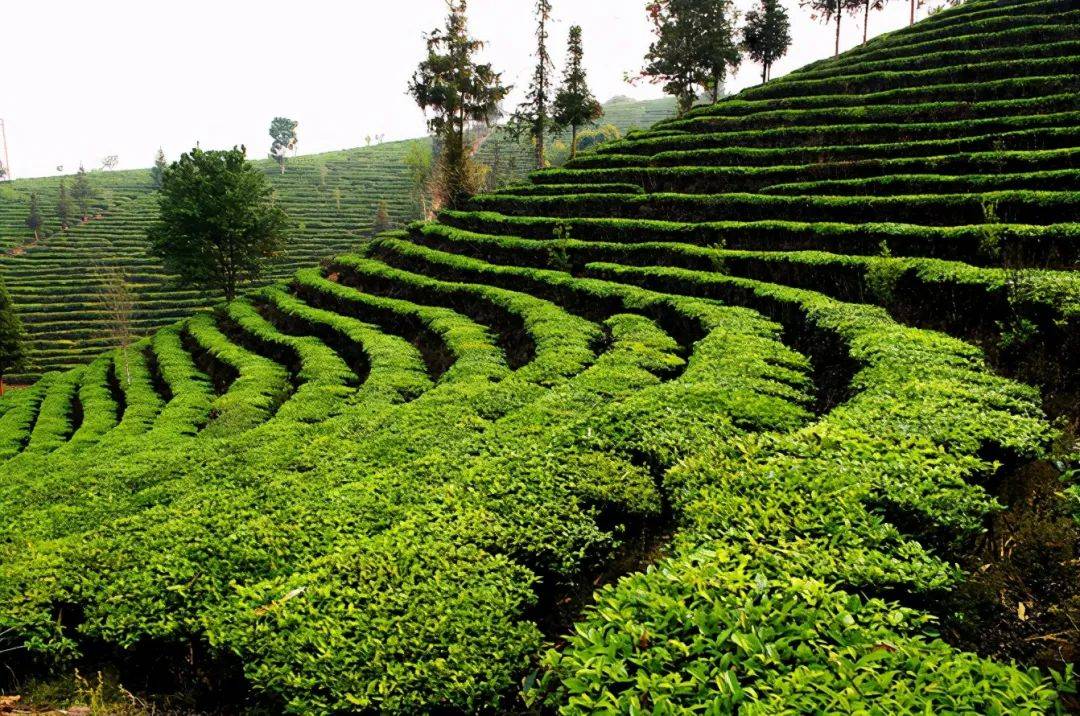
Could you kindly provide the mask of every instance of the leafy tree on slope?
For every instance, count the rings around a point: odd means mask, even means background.
[[[746,13],[744,26],[742,30],[742,47],[751,59],[762,64],[762,83],[768,82],[772,64],[785,55],[791,43],[790,24],[787,12],[779,0],[760,0],[758,6]]]
[[[80,210],[80,215],[83,221],[87,220],[89,213],[89,206],[94,197],[94,193],[89,181],[84,166],[80,165],[79,169],[75,177],[74,183],[71,192],[71,196]]]
[[[435,134],[441,145],[439,154],[440,204],[448,208],[456,208],[462,205],[479,185],[477,173],[471,161],[472,149],[466,146],[466,131],[470,123],[483,123],[489,126],[499,114],[500,104],[511,88],[502,85],[501,74],[494,71],[491,65],[478,63],[474,57],[483,49],[483,42],[471,38],[468,33],[466,0],[450,0],[445,29],[436,29],[426,36],[427,55],[420,63],[409,84],[409,93],[423,110],[432,114],[428,121],[429,130]]]
[[[64,179],[60,180],[58,197],[56,209],[59,222],[62,229],[66,230],[69,225],[72,212],[72,207]]]
[[[273,140],[271,145],[270,156],[278,163],[281,175],[285,173],[287,152],[295,149],[298,140],[296,132],[299,123],[284,117],[275,117],[270,124],[269,133]]]
[[[223,151],[204,151],[196,147],[165,170],[159,198],[160,218],[148,231],[152,253],[163,260],[166,270],[177,275],[183,284],[222,292],[228,301],[233,300],[241,283],[258,278],[264,270],[267,260],[279,254],[284,248],[285,215],[275,202],[272,188],[266,176],[247,161],[245,147]]]
[[[4,377],[12,372],[24,368],[26,364],[27,354],[25,342],[26,336],[22,323],[15,311],[13,303],[1,278],[0,280],[0,396],[4,395]]]
[[[388,203],[385,199],[381,199],[378,204],[374,223],[373,230],[376,235],[389,231],[393,226],[389,211],[389,207]]]
[[[537,62],[526,98],[519,106],[508,122],[507,129],[511,136],[519,140],[528,136],[534,146],[537,170],[546,167],[545,156],[545,140],[548,129],[554,124],[551,115],[551,73],[555,70],[547,48],[548,32],[547,27],[551,17],[551,7],[550,0],[536,0],[537,28],[536,32],[537,44],[536,56]]]
[[[734,22],[735,12],[732,0],[657,0],[646,7],[656,38],[646,55],[647,65],[640,75],[655,83],[664,83],[665,92],[677,98],[681,115],[689,110],[695,102],[699,86],[711,95],[713,102],[718,100],[729,69],[737,68],[742,59],[734,35]]]
[[[27,218],[25,222],[27,227],[34,232],[35,241],[40,238],[40,231],[44,222],[40,210],[38,197],[37,193],[31,193],[30,198]]]
[[[554,99],[554,121],[558,128],[571,128],[572,138],[570,149],[570,159],[576,157],[579,128],[593,124],[603,117],[604,110],[589,88],[583,62],[582,27],[573,25],[569,31],[567,63],[562,83]]]
[[[835,20],[835,45],[834,56],[839,56],[841,23],[842,16],[845,12],[852,13],[861,7],[865,0],[800,0],[800,6],[810,9],[812,18],[828,23]]]
[[[864,22],[863,43],[865,44],[868,40],[868,27],[870,14],[871,10],[879,11],[883,9],[889,0],[863,0],[864,18]]]

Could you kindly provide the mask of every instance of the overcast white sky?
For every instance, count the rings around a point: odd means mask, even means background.
[[[93,169],[105,155],[118,154],[121,168],[148,167],[159,144],[171,159],[200,141],[204,149],[246,144],[252,157],[267,156],[269,119],[280,114],[298,120],[300,154],[360,146],[366,134],[385,134],[388,140],[423,135],[425,118],[404,91],[423,50],[421,34],[443,23],[444,0],[124,0],[5,0],[0,5],[5,70],[0,73],[0,118],[6,120],[11,166],[16,177],[52,175],[60,164],[68,174],[82,162]],[[618,93],[640,98],[660,97],[660,89],[651,85],[628,86],[623,76],[638,69],[651,37],[644,11],[645,0],[552,0],[556,19],[551,50],[561,66],[567,28],[573,24],[583,25],[588,68],[594,92],[603,102]],[[473,35],[488,42],[486,56],[508,81],[523,89],[531,68],[534,0],[471,0],[470,17]],[[794,43],[787,57],[774,68],[774,77],[832,52],[832,30],[812,21],[796,0],[784,0],[792,17]],[[871,35],[907,23],[907,0],[894,0],[884,11],[871,15]],[[862,40],[861,18],[846,18],[842,50]],[[733,91],[757,82],[758,67],[746,64],[728,85]],[[740,8],[750,8],[753,0],[736,0]]]

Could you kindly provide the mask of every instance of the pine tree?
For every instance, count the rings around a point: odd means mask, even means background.
[[[560,128],[570,128],[572,133],[570,149],[570,159],[576,158],[579,128],[593,124],[604,116],[603,109],[589,88],[583,62],[582,27],[573,25],[569,32],[567,61],[562,83],[555,97],[553,109],[555,125]]]
[[[94,197],[94,192],[89,182],[87,174],[84,167],[81,164],[76,175],[71,193],[72,198],[78,207],[83,221],[87,220],[89,213],[89,206]]]
[[[0,281],[0,396],[4,395],[4,379],[6,375],[25,367],[27,358],[26,341],[26,335],[21,321],[15,311],[13,303],[1,278]]]
[[[471,161],[472,150],[466,146],[466,132],[470,123],[490,124],[499,114],[500,104],[511,88],[502,85],[501,74],[494,71],[491,65],[477,63],[475,57],[483,48],[483,43],[468,36],[467,0],[450,0],[445,29],[437,29],[426,36],[427,55],[420,63],[409,85],[409,92],[421,108],[432,113],[428,121],[429,130],[435,134],[440,144],[438,160],[440,205],[456,209],[469,197],[478,185],[479,175]]]
[[[37,193],[31,193],[28,211],[28,215],[25,223],[28,228],[34,232],[35,241],[40,238],[40,231],[43,225],[43,220],[40,210],[38,197]]]
[[[537,62],[526,98],[511,117],[507,127],[510,134],[517,139],[528,137],[534,145],[537,169],[545,168],[545,144],[547,131],[553,124],[551,116],[551,73],[554,69],[547,47],[548,33],[548,24],[551,19],[551,7],[550,0],[537,0],[536,6],[537,28],[536,32],[537,44],[536,56]]]
[[[168,165],[163,149],[160,146],[155,156],[154,164],[150,171],[152,181],[154,188],[161,189],[165,169]]]
[[[61,229],[66,230],[69,226],[72,208],[64,180],[60,179],[58,199],[56,209]]]
[[[746,13],[745,19],[746,23],[742,31],[742,45],[744,50],[751,59],[762,64],[762,83],[768,82],[772,64],[785,55],[791,43],[790,24],[787,12],[779,0],[759,0],[758,6]]]

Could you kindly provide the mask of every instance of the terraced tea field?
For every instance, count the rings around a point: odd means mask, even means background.
[[[0,402],[0,651],[25,667],[117,662],[128,684],[147,670],[173,672],[291,713],[557,712],[568,713],[1045,713],[1070,706],[1073,675],[1051,672],[1077,660],[1075,625],[1048,642],[1038,630],[1069,617],[1078,573],[1063,560],[1059,613],[1026,601],[1001,640],[997,594],[979,610],[956,613],[966,586],[1007,559],[995,552],[982,571],[965,569],[1006,506],[998,500],[1045,462],[1063,424],[1076,420],[1080,287],[1078,283],[1080,7],[1074,0],[973,0],[865,46],[635,135],[427,223],[412,224],[234,302],[165,328],[125,353],[106,353],[85,367],[50,375]],[[1054,523],[1057,543],[1076,539],[1075,523]]]
[[[70,231],[60,232],[55,214],[60,179],[22,180],[0,186],[0,251],[0,275],[6,281],[31,336],[31,361],[26,373],[12,377],[23,382],[46,372],[89,362],[112,345],[109,310],[103,299],[103,286],[118,267],[124,271],[136,298],[132,328],[142,336],[210,305],[215,300],[196,291],[178,289],[165,274],[159,262],[147,255],[146,230],[158,211],[148,170],[91,173],[90,180],[97,194],[88,223],[75,222]],[[270,279],[283,279],[299,268],[354,248],[372,234],[379,201],[386,200],[392,221],[401,226],[420,217],[405,163],[409,142],[396,142],[364,148],[290,159],[286,175],[280,175],[275,162],[260,162],[294,224],[289,236],[287,254],[277,261]],[[605,121],[623,129],[648,126],[675,113],[672,99],[648,101],[614,101],[607,104]],[[531,166],[531,150],[496,132],[481,148],[481,159],[495,164],[503,180],[521,179]],[[36,243],[25,225],[29,192],[38,192],[46,225],[46,237]]]

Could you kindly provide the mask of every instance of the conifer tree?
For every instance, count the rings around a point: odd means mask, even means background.
[[[772,64],[785,55],[791,43],[790,24],[787,12],[779,0],[759,0],[758,5],[746,13],[744,26],[742,32],[742,47],[752,61],[762,63],[762,83],[768,82]]]
[[[161,188],[164,172],[168,164],[163,150],[160,146],[155,156],[154,164],[150,171],[152,181],[154,188],[159,189]]]
[[[471,161],[472,149],[466,146],[466,132],[470,123],[483,123],[488,126],[499,116],[500,104],[511,89],[502,84],[501,74],[494,71],[491,65],[478,63],[475,56],[484,48],[484,43],[469,36],[465,0],[449,0],[449,14],[444,29],[436,29],[426,36],[426,55],[419,65],[409,84],[409,93],[423,110],[432,112],[428,122],[429,130],[435,134],[440,146],[438,158],[439,190],[439,204],[448,208],[459,208],[479,185],[480,174]]]
[[[6,375],[25,367],[27,356],[25,331],[2,279],[0,279],[0,396],[4,395],[4,380]]]
[[[511,136],[519,140],[526,137],[534,144],[536,169],[543,169],[546,164],[545,156],[547,131],[553,124],[551,113],[551,73],[555,70],[546,44],[549,36],[547,27],[551,19],[551,7],[550,0],[537,0],[535,8],[537,23],[536,35],[537,41],[536,58],[537,62],[526,98],[519,106],[510,119],[507,128]]]
[[[570,159],[575,158],[577,153],[577,143],[579,128],[593,124],[603,117],[603,109],[589,88],[583,62],[582,27],[572,26],[569,32],[567,61],[562,83],[555,97],[553,111],[554,124],[560,128],[570,128],[572,135],[570,149]]]
[[[25,223],[28,228],[34,232],[35,241],[40,238],[40,231],[43,225],[43,220],[40,210],[37,192],[31,193],[28,210],[28,215]]]
[[[83,221],[86,221],[89,215],[89,209],[90,203],[94,197],[94,192],[89,182],[87,174],[84,167],[81,164],[76,175],[71,192],[71,196],[80,210],[80,214]]]
[[[59,186],[59,191],[56,209],[61,229],[66,230],[69,226],[72,209],[65,182],[61,178]]]

